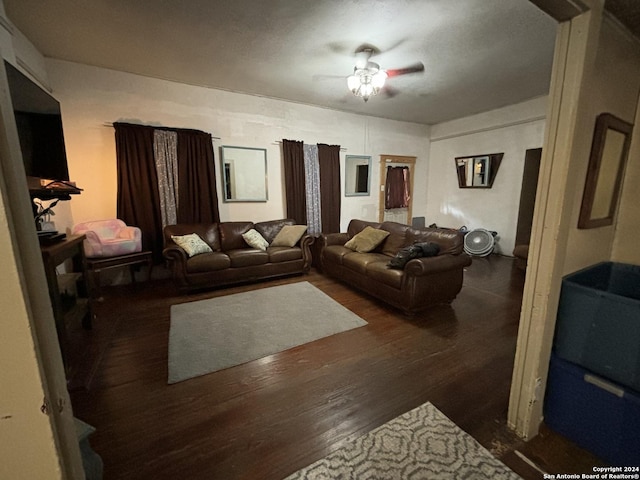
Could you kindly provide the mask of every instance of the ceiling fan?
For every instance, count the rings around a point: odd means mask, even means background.
[[[408,74],[419,73],[424,71],[424,64],[419,62],[407,67],[398,69],[382,69],[378,63],[371,61],[371,57],[378,52],[373,46],[367,45],[363,45],[356,50],[356,61],[353,74],[347,77],[347,81],[348,87],[355,96],[362,97],[365,103],[372,96],[376,95],[382,90],[386,92],[388,96],[394,96],[397,92],[385,85],[386,79]]]

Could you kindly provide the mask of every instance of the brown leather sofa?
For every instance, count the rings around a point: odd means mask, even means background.
[[[415,229],[407,225],[391,222],[378,223],[359,220],[351,220],[346,233],[325,234],[320,237],[321,267],[323,272],[386,302],[408,314],[413,314],[435,304],[452,302],[462,288],[464,268],[472,263],[471,257],[463,251],[464,234],[455,230],[436,228]],[[389,261],[403,248],[420,242],[430,242],[439,244],[440,250],[437,256],[410,259],[402,269],[393,269],[388,266]],[[367,226],[390,232],[384,241],[370,253],[360,253],[344,246],[346,243]]]
[[[181,291],[190,291],[289,275],[307,273],[311,265],[311,257],[310,246],[315,238],[305,233],[294,246],[268,246],[265,251],[250,247],[245,241],[242,235],[252,229],[258,231],[270,244],[285,225],[294,225],[296,221],[289,219],[254,223],[250,222],[226,222],[207,224],[185,224],[169,225],[164,228],[164,246],[163,255],[169,264],[174,280]],[[189,257],[185,250],[172,241],[172,236],[188,235],[196,232],[208,244],[212,251]]]

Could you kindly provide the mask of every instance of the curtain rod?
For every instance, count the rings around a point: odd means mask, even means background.
[[[104,122],[103,125],[105,127],[113,127],[113,123],[109,122]],[[216,140],[220,140],[222,138],[218,137],[212,136],[212,139]],[[152,125],[151,127],[153,127]]]
[[[282,143],[282,141],[276,141],[272,144],[275,145],[281,145]],[[341,146],[340,151],[347,151],[347,149],[343,147],[342,148]]]

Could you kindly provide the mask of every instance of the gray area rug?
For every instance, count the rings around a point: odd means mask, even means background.
[[[521,478],[492,455],[473,438],[450,421],[446,416],[430,403],[426,403],[421,406],[348,443],[328,456],[290,476],[286,480],[326,480],[330,479],[353,480],[411,479],[446,480],[460,479],[489,480],[516,480]]]
[[[307,282],[301,282],[172,306],[169,339],[169,366],[168,384],[174,383],[258,359],[303,344],[365,325],[365,321]]]

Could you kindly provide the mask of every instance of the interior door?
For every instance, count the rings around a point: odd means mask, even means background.
[[[391,155],[380,155],[380,183],[379,190],[380,194],[379,199],[379,222],[392,221],[405,224],[411,224],[412,214],[414,176],[416,157]],[[389,209],[385,208],[385,187],[387,183],[387,166],[396,167],[408,167],[409,171],[408,186],[409,194],[407,208],[393,208]]]

